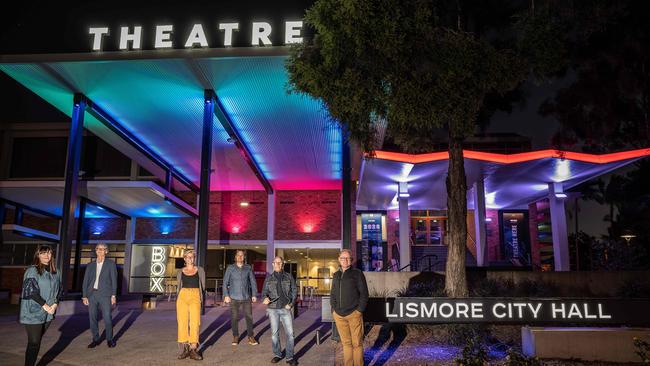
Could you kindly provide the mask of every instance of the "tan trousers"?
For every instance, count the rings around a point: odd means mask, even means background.
[[[363,314],[356,310],[344,317],[339,315],[335,312],[333,312],[333,317],[343,345],[343,350],[344,366],[363,366],[364,362],[363,341],[364,329]]]
[[[176,301],[176,305],[178,328],[178,343],[184,343],[199,344],[199,337],[201,305],[201,296],[198,288],[182,288]]]

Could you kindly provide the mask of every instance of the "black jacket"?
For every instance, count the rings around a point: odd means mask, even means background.
[[[263,285],[261,299],[268,297],[271,302],[267,307],[271,309],[276,309],[280,308],[278,299],[280,298],[280,294],[278,292],[277,279],[272,271],[272,273],[268,274]],[[297,289],[295,281],[292,275],[283,271],[281,273],[282,278],[281,283],[281,287],[284,294],[289,300],[289,305],[293,306],[297,296]]]
[[[340,270],[334,273],[330,296],[330,301],[332,309],[337,314],[341,316],[346,316],[357,310],[363,313],[366,308],[369,296],[368,289],[365,277],[362,271],[351,267],[344,272]]]

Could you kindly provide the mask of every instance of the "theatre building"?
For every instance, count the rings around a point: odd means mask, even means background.
[[[184,251],[193,247],[207,273],[209,290],[217,287],[237,248],[245,250],[260,282],[275,255],[281,255],[302,286],[310,286],[318,293],[329,292],[330,280],[338,267],[337,256],[341,248],[352,248],[358,267],[368,271],[444,271],[447,250],[446,177],[449,157],[444,147],[427,154],[413,155],[381,149],[367,158],[349,141],[316,99],[287,92],[287,44],[297,40],[296,22],[281,30],[293,34],[278,45],[268,45],[261,37],[254,47],[203,47],[199,35],[191,49],[134,50],[134,39],[129,37],[126,50],[0,56],[0,71],[67,117],[42,124],[10,121],[2,124],[0,174],[0,221],[2,225],[0,268],[1,288],[19,293],[24,267],[30,263],[36,246],[45,242],[57,248],[57,262],[72,293],[79,290],[85,266],[92,260],[94,244],[106,242],[122,276],[121,293],[157,294],[172,290]],[[517,267],[532,271],[571,271],[565,203],[572,187],[650,155],[650,149],[595,155],[553,150],[531,151],[529,142],[516,136],[480,136],[470,140],[464,153],[468,187],[468,214],[467,265],[473,267]]]

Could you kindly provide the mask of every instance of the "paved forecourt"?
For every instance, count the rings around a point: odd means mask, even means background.
[[[199,362],[223,365],[246,365],[269,364],[273,356],[271,348],[271,332],[264,305],[254,303],[253,312],[256,336],[260,344],[253,347],[246,343],[245,321],[242,317],[239,324],[241,343],[237,346],[231,346],[230,312],[227,307],[208,307],[202,319],[201,337],[204,361],[176,360],[179,349],[176,340],[175,302],[161,301],[155,310],[141,311],[137,303],[122,303],[113,311],[114,331],[118,346],[110,350],[104,342],[93,350],[85,348],[91,340],[87,315],[60,316],[56,318],[44,336],[39,356],[49,360],[48,365],[56,366],[63,365],[185,365]],[[329,323],[320,323],[320,308],[307,310],[301,309],[300,315],[294,321],[295,350],[299,363],[305,365],[334,365],[336,345],[329,338],[331,331]],[[0,360],[2,365],[22,365],[24,361],[24,352],[27,340],[24,327],[18,323],[16,314],[0,316]],[[325,341],[320,345],[316,344],[316,329],[325,334]],[[281,330],[282,346],[286,344]],[[104,323],[100,321],[100,331]]]

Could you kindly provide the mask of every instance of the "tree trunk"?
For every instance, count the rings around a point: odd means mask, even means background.
[[[448,255],[446,265],[445,290],[448,297],[468,297],[465,262],[467,228],[467,199],[466,201],[467,188],[462,147],[463,138],[455,137],[450,132],[449,151],[449,166],[446,181],[448,200],[447,198],[448,216]]]

